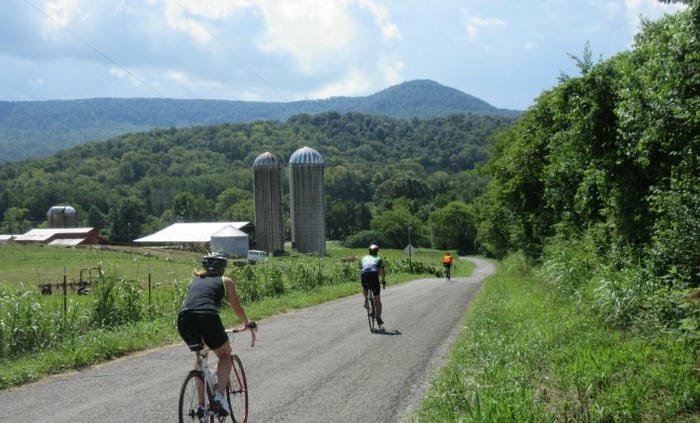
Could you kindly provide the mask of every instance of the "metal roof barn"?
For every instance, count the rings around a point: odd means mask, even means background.
[[[290,187],[290,204],[292,247],[303,253],[310,253],[325,255],[326,228],[325,224],[324,183],[324,162],[322,157],[315,149],[305,146],[294,152],[290,159],[289,181]]]
[[[269,253],[276,256],[284,253],[284,237],[281,172],[283,164],[279,158],[270,152],[266,152],[259,155],[253,163],[254,177],[255,238],[255,248]]]
[[[176,223],[165,228],[153,234],[134,240],[135,243],[156,244],[164,245],[173,244],[202,244],[209,243],[212,235],[228,226],[241,230],[249,226],[249,222],[199,222],[195,223]]]

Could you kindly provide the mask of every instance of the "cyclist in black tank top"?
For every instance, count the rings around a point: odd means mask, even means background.
[[[182,338],[192,351],[200,351],[205,344],[218,356],[217,373],[217,380],[228,380],[231,365],[231,361],[227,359],[231,353],[231,349],[225,329],[219,315],[218,308],[222,299],[226,299],[236,315],[250,329],[255,330],[257,326],[254,321],[249,321],[237,295],[234,282],[229,276],[223,276],[227,263],[227,258],[220,254],[209,254],[203,258],[202,263],[203,269],[195,273],[188,289],[187,295],[178,315],[178,330]],[[225,409],[227,404],[224,394],[225,384],[220,384],[214,397]]]

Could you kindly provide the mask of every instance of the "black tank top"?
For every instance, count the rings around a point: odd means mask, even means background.
[[[225,293],[225,289],[222,276],[208,276],[204,277],[197,277],[193,278],[189,286],[186,298],[180,311],[213,314],[218,314],[218,307]]]

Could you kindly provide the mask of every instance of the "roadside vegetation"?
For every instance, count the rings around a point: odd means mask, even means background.
[[[416,422],[697,422],[700,417],[700,385],[698,377],[698,356],[694,334],[653,326],[637,330],[622,330],[609,325],[614,316],[603,315],[594,299],[562,295],[561,274],[550,268],[532,269],[522,255],[514,255],[503,262],[494,276],[488,278],[470,308],[464,322],[464,330],[452,349],[448,363],[436,376],[419,408],[410,420]]]
[[[596,63],[588,47],[577,61],[581,76],[562,75],[559,85],[542,94],[514,125],[497,134],[485,171],[490,178],[487,190],[477,201],[476,244],[495,257],[506,260],[505,271],[489,281],[467,317],[465,331],[450,364],[437,381],[417,417],[420,421],[695,422],[700,420],[700,81],[700,0],[688,0],[686,10],[653,22],[645,22],[630,51]]]
[[[0,284],[0,389],[33,381],[47,375],[80,368],[127,354],[179,341],[175,323],[177,312],[183,300],[193,270],[198,267],[201,253],[172,250],[125,249],[121,251],[106,251],[23,246],[0,246],[4,259],[0,265],[3,280]],[[258,319],[358,293],[360,289],[355,256],[365,255],[366,249],[349,249],[329,242],[326,258],[294,255],[270,259],[266,264],[230,266],[227,273],[236,280],[238,291],[250,318]],[[388,285],[419,278],[440,276],[440,258],[444,251],[417,249],[410,258],[401,250],[381,250],[388,263]],[[89,295],[80,295],[69,290],[65,297],[61,288],[52,295],[42,295],[32,274],[35,270],[46,279],[53,269],[53,279],[62,279],[64,270],[71,275],[86,267],[99,267],[101,271],[94,271]],[[222,307],[222,317],[226,325],[235,326],[236,320],[228,307]],[[467,275],[472,267],[469,263],[459,263],[455,269],[458,275]],[[140,271],[149,268],[151,273]]]

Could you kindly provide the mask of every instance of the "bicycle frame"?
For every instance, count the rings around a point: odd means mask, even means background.
[[[219,422],[226,421],[227,417],[220,414],[214,399],[215,387],[215,370],[211,372],[208,360],[208,356],[212,349],[206,346],[201,351],[197,351],[195,368],[189,372],[181,390],[179,403],[180,422],[186,421],[182,417],[187,416],[193,421],[203,422],[208,421],[213,423],[218,418]],[[226,391],[229,408],[233,408],[231,402],[231,397],[242,396],[243,400],[242,415],[237,418],[232,411],[230,417],[232,421],[244,423],[247,419],[248,396],[246,379],[242,364],[239,357],[232,353],[230,357],[231,361],[231,370],[227,381],[218,381],[226,384]],[[197,402],[196,410],[193,404],[189,404],[185,410],[184,398],[188,383],[193,378],[195,379]],[[249,328],[243,326],[237,328],[226,330],[230,342],[232,342],[232,334],[242,332]],[[251,348],[255,343],[255,331],[251,329]],[[235,385],[238,389],[234,390],[234,387],[229,385]]]

